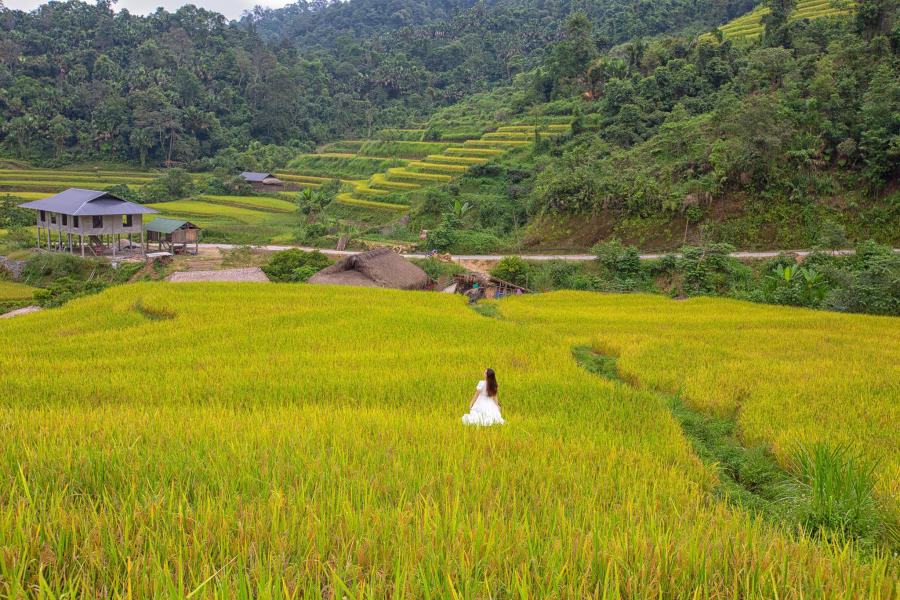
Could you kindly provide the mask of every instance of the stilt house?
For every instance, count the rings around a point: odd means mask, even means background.
[[[144,214],[157,214],[156,210],[121,199],[107,192],[74,188],[69,189],[44,199],[19,205],[20,207],[35,210],[37,214],[37,239],[39,248],[43,248],[42,231],[46,230],[47,249],[72,252],[79,249],[83,257],[88,253],[97,256],[109,251],[115,256],[123,235],[130,243],[133,236],[140,236],[141,246],[143,250],[143,235],[142,220]]]

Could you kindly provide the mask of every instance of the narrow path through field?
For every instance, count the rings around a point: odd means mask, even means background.
[[[29,306],[22,308],[5,313],[0,315],[0,319],[4,319],[31,313],[40,311],[43,309],[38,306]]]

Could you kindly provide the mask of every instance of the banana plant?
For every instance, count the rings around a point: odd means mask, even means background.
[[[471,209],[471,205],[467,202],[463,203],[462,204],[458,198],[450,203],[450,209],[451,213],[460,218],[464,217]]]
[[[824,280],[823,274],[815,271],[816,270],[797,267],[803,278],[802,283],[808,303],[818,306],[824,298],[827,292],[827,284]]]
[[[776,275],[776,279],[788,285],[792,284],[798,273],[803,268],[796,265],[776,265],[773,269]]]

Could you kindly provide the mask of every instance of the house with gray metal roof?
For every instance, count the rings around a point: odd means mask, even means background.
[[[240,176],[257,191],[277,191],[284,188],[284,183],[272,174],[267,172],[242,172]]]
[[[141,240],[140,247],[143,251],[143,214],[158,214],[156,210],[125,200],[107,192],[75,188],[71,188],[53,196],[19,205],[20,207],[35,210],[37,214],[37,232],[38,248],[44,248],[42,231],[46,230],[47,250],[71,251],[79,246],[83,257],[86,248],[94,255],[102,255],[111,249],[114,257],[122,247],[122,235],[126,236],[127,246],[132,247],[132,236],[139,233]],[[53,240],[55,231],[57,240]]]

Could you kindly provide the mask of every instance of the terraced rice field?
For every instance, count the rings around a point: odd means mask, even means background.
[[[843,15],[850,13],[854,10],[855,3],[847,0],[798,0],[796,5],[790,16],[790,21],[805,19],[811,19]],[[725,37],[736,41],[753,40],[763,34],[765,28],[762,19],[771,9],[761,4],[752,11],[718,28],[724,33]],[[712,34],[703,34],[700,39],[713,40]]]
[[[535,125],[516,124],[501,127],[476,139],[432,142],[419,141],[425,129],[394,130],[382,132],[376,140],[346,140],[329,144],[320,153],[299,155],[275,175],[286,183],[288,189],[276,197],[203,195],[188,199],[151,205],[164,216],[190,220],[204,229],[205,238],[236,242],[295,241],[300,221],[296,216],[296,200],[304,188],[316,189],[337,179],[345,187],[336,197],[337,203],[349,207],[342,217],[340,208],[331,211],[345,221],[378,225],[395,220],[399,213],[407,211],[413,202],[410,195],[427,186],[446,183],[463,174],[470,168],[501,156],[509,150],[531,144],[534,138]],[[0,194],[6,193],[25,200],[39,199],[71,187],[102,189],[122,182],[136,190],[155,177],[155,173],[120,170],[88,170],[0,169]],[[551,117],[540,128],[546,134],[563,133],[569,129],[567,122],[555,123]]]
[[[371,289],[278,284],[141,284],[120,287],[0,325],[0,586],[8,597],[599,598],[887,599],[900,597],[898,556],[815,540],[727,504],[715,494],[716,472],[698,459],[657,391],[676,392],[695,409],[736,413],[743,436],[768,443],[781,458],[796,440],[844,442],[880,458],[878,490],[883,497],[899,492],[900,434],[897,427],[900,338],[897,319],[820,312],[702,298],[676,302],[659,296],[562,293],[507,298],[497,304],[502,320],[479,316],[459,296]],[[485,366],[497,369],[506,426],[468,429],[458,421]],[[580,343],[619,358],[618,373],[632,385],[602,379],[576,366],[570,350]],[[85,348],[127,348],[127,352],[86,352]]]
[[[289,172],[276,174],[284,180],[299,185],[318,186],[332,178],[338,178],[353,189],[337,195],[337,202],[349,205],[394,210],[407,210],[410,204],[405,194],[417,191],[426,186],[445,183],[463,174],[471,167],[501,156],[510,149],[530,145],[534,139],[535,125],[513,125],[500,127],[494,132],[485,134],[478,139],[467,139],[458,143],[446,141],[436,142],[419,142],[425,129],[386,130],[380,134],[381,139],[359,143],[352,141],[326,146],[327,152],[299,156],[287,166]],[[570,128],[566,122],[541,125],[545,134],[564,133]],[[336,152],[335,148],[343,150],[356,148],[358,153]]]

